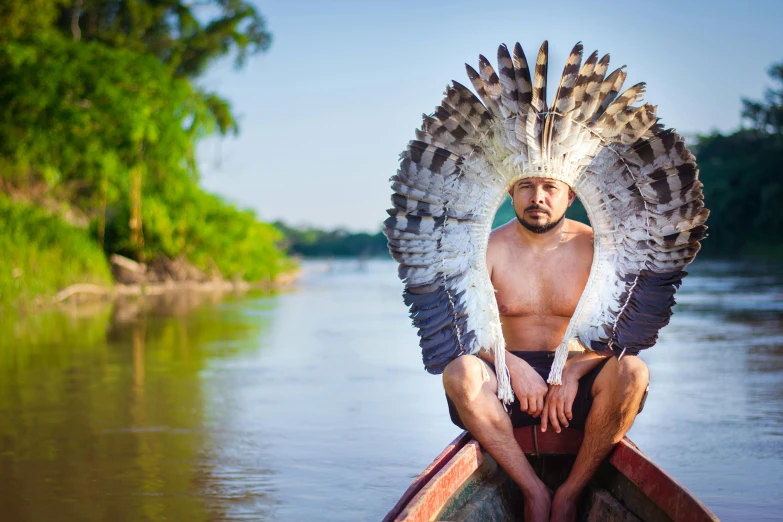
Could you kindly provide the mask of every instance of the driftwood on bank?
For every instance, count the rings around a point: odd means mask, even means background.
[[[53,299],[55,303],[61,302],[76,294],[99,295],[107,295],[113,290],[109,287],[92,284],[75,284],[69,286],[55,295]]]
[[[188,263],[182,258],[172,260],[162,256],[149,264],[139,263],[130,259],[114,254],[110,259],[112,273],[116,282],[112,287],[93,284],[75,284],[67,287],[54,296],[52,301],[55,305],[71,298],[79,299],[88,298],[113,298],[123,296],[152,296],[174,291],[204,291],[213,292],[246,291],[250,289],[271,289],[287,286],[296,279],[297,273],[293,272],[279,275],[274,281],[251,283],[241,280],[224,280],[214,265],[209,275]]]

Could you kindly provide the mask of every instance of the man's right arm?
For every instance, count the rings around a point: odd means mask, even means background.
[[[524,360],[505,350],[505,359],[508,370],[513,391],[520,403],[520,409],[537,418],[544,408],[544,401],[548,388],[543,378]],[[479,357],[494,366],[494,355],[487,350],[483,349],[478,352]]]

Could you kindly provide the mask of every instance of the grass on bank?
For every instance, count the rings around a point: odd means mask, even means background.
[[[38,296],[50,296],[69,285],[79,283],[91,283],[111,286],[112,278],[106,258],[99,246],[91,237],[87,230],[77,228],[39,208],[12,201],[0,193],[0,305],[29,301]]]

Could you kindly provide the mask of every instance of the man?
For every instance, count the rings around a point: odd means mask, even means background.
[[[442,374],[453,422],[469,431],[520,487],[525,501],[525,521],[575,521],[577,499],[600,464],[630,428],[641,404],[649,379],[646,365],[636,357],[604,357],[589,351],[572,353],[563,370],[562,385],[547,386],[546,381],[556,348],[561,341],[588,279],[593,257],[592,228],[564,217],[567,207],[573,203],[576,194],[564,183],[550,178],[526,178],[516,183],[510,191],[517,220],[500,227],[491,234],[487,254],[487,264],[496,294],[507,351],[506,360],[516,398],[508,415],[497,397],[497,383],[491,355],[481,350],[479,356],[465,355],[451,362]],[[536,475],[513,437],[512,428],[539,424],[542,431],[570,426],[584,430],[584,439],[568,479],[553,495]]]

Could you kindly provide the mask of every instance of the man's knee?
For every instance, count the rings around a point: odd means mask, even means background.
[[[645,390],[649,382],[649,372],[647,366],[641,359],[636,356],[625,356],[618,360],[616,357],[611,357],[607,362],[593,385],[592,393],[596,396],[602,389],[613,395],[619,393],[620,395],[633,394]]]
[[[618,378],[623,388],[629,393],[636,394],[640,394],[645,390],[649,383],[649,370],[645,363],[637,356],[626,356],[618,361]]]
[[[483,362],[477,357],[470,355],[463,355],[454,360],[447,365],[443,373],[443,380],[444,388],[448,396],[455,402],[461,402],[466,399],[475,397],[487,380],[486,369]]]

